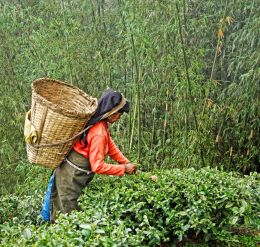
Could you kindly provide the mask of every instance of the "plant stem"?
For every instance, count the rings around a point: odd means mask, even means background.
[[[131,126],[132,128],[131,127],[130,139],[129,146],[129,150],[131,150],[132,146],[134,132],[134,128],[135,128],[134,124],[136,117],[137,108],[137,104],[136,102],[134,109],[134,111],[132,119],[133,119],[132,122]]]
[[[64,0],[61,0],[62,11],[63,17],[64,27],[64,31],[66,46],[66,50],[68,54],[69,63],[68,61],[69,68],[70,84],[72,84],[73,80],[72,74],[71,57],[70,53],[68,36],[67,22],[65,12]]]
[[[179,28],[179,32],[181,40],[184,63],[185,67],[186,77],[188,85],[189,95],[190,101],[192,101],[193,97],[191,89],[191,85],[188,68],[188,64],[186,54],[184,41],[182,33],[181,22],[179,14],[179,10],[178,3],[176,3],[177,16],[178,20]],[[197,132],[198,136],[199,134],[198,124],[197,117],[195,111],[193,107],[193,102],[191,102],[191,108]],[[199,136],[200,154],[203,167],[204,166],[205,166],[203,150],[201,143],[201,137]]]
[[[132,32],[130,29],[131,35],[131,41],[133,52],[134,59],[135,73],[135,79],[137,90],[137,104],[138,108],[137,112],[137,116],[138,134],[138,162],[140,162],[140,144],[141,134],[140,117],[140,93],[139,72],[139,68],[137,60],[136,49]]]
[[[212,66],[210,77],[210,81],[211,83],[213,79],[213,75],[215,68],[216,61],[218,56],[218,52],[221,44],[221,39],[222,39],[220,35],[218,35],[218,39],[217,44],[215,51],[215,53]],[[202,116],[204,115],[207,103],[207,100],[209,96],[209,90],[208,93],[207,93],[205,98],[203,107],[202,112]],[[224,19],[226,15],[227,7],[227,0],[226,1],[224,13],[222,19]],[[223,25],[221,23],[221,29]]]

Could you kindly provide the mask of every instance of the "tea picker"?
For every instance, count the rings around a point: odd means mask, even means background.
[[[106,90],[102,95],[98,101],[94,98],[75,87],[59,81],[46,78],[33,81],[32,105],[31,112],[27,116],[26,124],[27,128],[25,133],[27,144],[27,153],[30,162],[51,168],[53,171],[49,182],[42,213],[43,219],[54,223],[58,211],[65,214],[69,213],[73,210],[81,210],[77,201],[83,190],[91,181],[95,174],[101,174],[119,176],[126,174],[132,174],[136,171],[137,166],[129,161],[122,153],[116,145],[110,135],[109,128],[111,125],[119,120],[121,115],[129,112],[129,103],[122,94],[111,89]],[[111,157],[119,165],[107,164],[104,160],[107,155]]]

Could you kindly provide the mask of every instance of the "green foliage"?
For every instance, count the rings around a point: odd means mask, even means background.
[[[97,98],[107,86],[114,87],[123,92],[131,102],[132,108],[128,118],[123,118],[114,131],[116,140],[127,155],[131,158],[137,158],[147,170],[161,166],[186,168],[194,165],[199,168],[204,165],[217,166],[220,162],[225,169],[240,171],[246,173],[257,169],[259,162],[259,88],[258,84],[259,72],[259,44],[257,34],[259,18],[258,2],[246,0],[235,4],[231,1],[222,0],[215,3],[211,1],[196,2],[192,1],[177,1],[180,13],[176,13],[176,2],[168,1],[33,1],[29,0],[22,3],[14,1],[1,1],[0,6],[0,75],[2,79],[0,89],[4,93],[0,99],[0,116],[3,123],[0,127],[1,142],[0,161],[3,174],[11,175],[16,163],[27,158],[22,138],[25,112],[30,109],[30,84],[34,79],[45,76],[69,81]],[[24,174],[15,174],[15,180],[20,181]],[[187,66],[184,65],[183,56],[184,50],[187,56]],[[180,42],[180,27],[184,42]],[[190,79],[188,86],[186,68]]]
[[[13,195],[3,196],[1,197],[0,218],[0,224],[11,221],[12,225],[20,224],[24,224],[25,225],[29,223],[32,224],[36,224],[42,204],[43,200],[42,195],[43,193],[36,190],[31,195],[21,196]]]
[[[23,225],[24,221],[20,217],[20,224],[9,222],[0,225],[1,231],[1,241],[4,246],[26,246],[30,245],[37,246],[158,246],[162,243],[176,241],[195,234],[202,236],[205,242],[214,239],[223,242],[237,243],[238,239],[230,234],[229,227],[243,225],[246,220],[253,215],[259,214],[259,174],[242,177],[236,174],[228,173],[215,169],[205,168],[197,171],[193,169],[157,171],[158,182],[150,181],[150,173],[141,173],[135,176],[128,176],[123,178],[109,177],[96,177],[94,182],[87,187],[80,199],[80,202],[83,212],[74,212],[69,215],[60,215],[55,225],[45,225],[37,226],[29,224]]]
[[[259,212],[259,180],[257,174],[243,178],[213,170],[177,170],[160,174],[158,183],[153,183],[141,175],[122,180],[113,178],[97,180],[82,197],[82,206],[86,211],[61,217],[57,226],[35,226],[38,222],[37,215],[50,172],[43,168],[30,166],[26,161],[25,145],[23,141],[23,128],[25,112],[30,109],[31,83],[34,79],[46,76],[71,82],[97,98],[107,86],[121,90],[131,102],[131,113],[112,128],[112,134],[123,151],[130,159],[142,163],[142,170],[173,168],[200,168],[205,165],[248,174],[252,171],[259,170],[259,135],[260,131],[259,102],[259,53],[258,30],[260,15],[258,1],[210,1],[168,1],[121,1],[88,1],[82,0],[38,1],[32,0],[0,2],[0,117],[1,121],[0,130],[1,141],[0,150],[0,192],[1,196],[0,215],[1,240],[4,246],[28,245],[33,243],[37,246],[82,245],[87,241],[92,246],[157,245],[161,240],[166,241],[172,238],[181,238],[188,234],[202,232],[205,238],[230,239],[227,228],[231,224],[244,224],[257,228],[260,222],[256,220]],[[238,246],[254,245],[254,240],[240,238]],[[183,58],[185,52],[187,60],[185,65]],[[176,2],[180,8],[177,13]],[[183,42],[179,39],[182,32]]]
[[[31,191],[32,194],[35,191],[39,191],[46,188],[45,187],[51,172],[51,170],[38,166],[32,165],[27,162],[21,161],[17,161],[17,164],[1,164],[4,166],[0,167],[1,174],[1,178],[0,185],[1,183],[0,191],[0,195],[5,195],[12,194],[20,196],[21,195],[28,195],[28,191]]]

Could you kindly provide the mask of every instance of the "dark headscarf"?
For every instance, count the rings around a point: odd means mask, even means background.
[[[102,95],[98,101],[98,106],[95,113],[88,122],[87,125],[88,126],[92,125],[98,122],[103,119],[106,114],[106,118],[107,117],[118,111],[122,113],[124,112],[128,113],[129,111],[129,102],[124,99],[122,94],[112,89],[108,89],[104,91]],[[121,107],[119,106],[123,99],[126,101],[122,105],[121,103]],[[118,106],[120,107],[117,111],[116,107]],[[116,111],[112,112],[114,108]]]
[[[122,94],[112,89],[108,89],[104,91],[102,95],[98,101],[98,105],[94,115],[91,118],[88,122],[87,121],[86,127],[93,125],[98,122],[104,119],[105,119],[111,115],[116,112],[124,113],[124,112],[128,113],[129,111],[129,103],[124,97]],[[82,135],[82,139],[84,142],[86,147],[86,136],[88,131]]]

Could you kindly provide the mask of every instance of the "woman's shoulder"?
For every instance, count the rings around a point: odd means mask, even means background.
[[[90,128],[89,133],[89,134],[93,136],[96,135],[105,135],[106,137],[107,133],[107,123],[103,121],[99,121],[99,122],[95,124]]]

